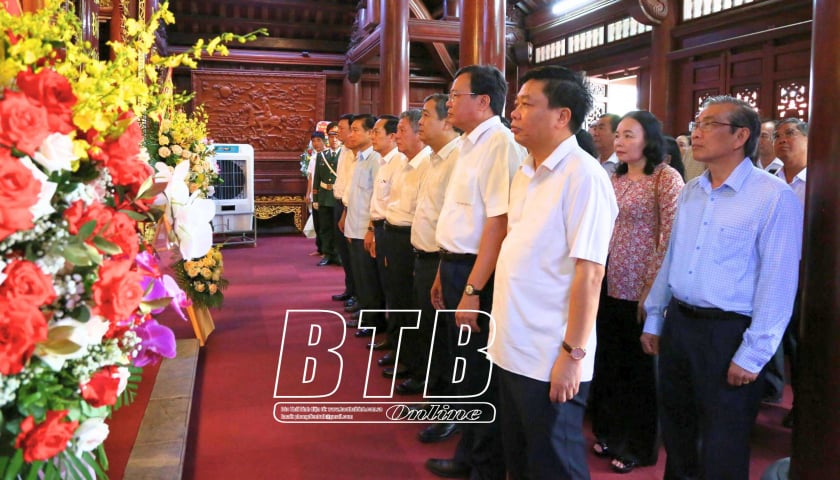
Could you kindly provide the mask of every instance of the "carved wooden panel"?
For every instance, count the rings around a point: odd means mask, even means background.
[[[296,158],[305,148],[317,122],[325,117],[326,76],[322,74],[295,74],[278,72],[229,70],[199,70],[193,72],[192,83],[196,103],[203,105],[209,116],[208,129],[211,137],[218,143],[248,143],[254,146],[256,159]]]

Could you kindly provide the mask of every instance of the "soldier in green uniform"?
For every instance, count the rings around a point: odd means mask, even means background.
[[[335,181],[338,159],[338,153],[332,150],[324,148],[324,133],[315,131],[312,135],[313,146],[318,150],[314,158],[315,164],[312,190],[313,198],[313,206],[319,217],[319,236],[321,240],[321,250],[324,258],[317,265],[324,266],[331,264],[341,265],[334,242],[335,236],[333,218],[333,209],[335,205],[335,199],[333,193],[333,185]],[[320,150],[315,143],[320,143]]]

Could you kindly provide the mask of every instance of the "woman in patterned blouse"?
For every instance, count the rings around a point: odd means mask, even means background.
[[[606,279],[606,295],[602,294],[597,321],[597,349],[593,389],[597,390],[597,404],[593,426],[598,442],[592,447],[597,455],[612,457],[612,469],[625,474],[637,466],[656,464],[658,449],[657,414],[655,379],[655,359],[643,353],[639,340],[644,322],[643,304],[662,262],[667,247],[676,210],[677,197],[684,183],[680,174],[663,162],[663,141],[660,121],[647,111],[633,111],[623,117],[616,131],[614,146],[620,164],[611,179],[619,207],[610,249]]]

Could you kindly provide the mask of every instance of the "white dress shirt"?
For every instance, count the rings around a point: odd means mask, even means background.
[[[439,250],[435,237],[438,220],[453,168],[459,155],[460,137],[456,137],[448,143],[438,152],[431,153],[428,163],[429,167],[423,179],[419,189],[414,218],[412,223],[411,240],[412,245],[415,249],[426,252],[434,252]]]
[[[342,146],[336,170],[336,178],[333,187],[333,192],[336,199],[343,199],[346,188],[351,178],[356,159],[355,155],[351,149]]]
[[[431,148],[426,146],[411,159],[396,176],[391,191],[391,200],[388,205],[385,217],[388,223],[398,226],[411,226],[414,218],[419,190],[424,177],[428,170]]]
[[[486,219],[507,214],[510,182],[526,153],[523,147],[516,143],[510,130],[503,125],[497,115],[479,124],[471,133],[462,136],[459,158],[455,165],[446,194],[436,230],[436,240],[442,249],[455,253],[477,254]]]
[[[807,167],[801,170],[793,179],[789,184],[788,184],[800,200],[804,207],[806,188],[806,175]],[[777,176],[787,183],[784,167],[781,167],[776,173]]]
[[[379,168],[374,182],[373,193],[370,206],[370,214],[372,220],[380,220],[384,219],[387,208],[392,199],[391,195],[397,175],[402,169],[406,163],[406,158],[396,147],[379,159]]]
[[[568,321],[571,288],[577,258],[605,265],[614,222],[618,214],[616,198],[608,175],[596,160],[580,148],[575,137],[571,136],[557,147],[535,171],[533,156],[527,157],[514,178],[510,188],[510,208],[508,214],[508,233],[502,244],[496,268],[492,312],[494,321],[490,338],[495,338],[487,350],[492,361],[506,370],[540,381],[549,381],[551,369],[562,348]],[[596,336],[593,330],[585,347],[587,354],[582,361],[582,382],[591,381],[593,373],[596,344]]]
[[[373,193],[374,180],[379,168],[379,161],[381,156],[370,147],[357,155],[351,178],[346,190],[346,196],[344,200],[347,207],[347,212],[345,218],[345,227],[344,231],[345,237],[353,239],[364,239],[370,222],[370,204]]]

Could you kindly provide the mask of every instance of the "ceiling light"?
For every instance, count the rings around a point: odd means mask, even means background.
[[[556,15],[562,15],[570,12],[587,4],[591,0],[561,0],[555,4],[552,8],[552,13]]]

